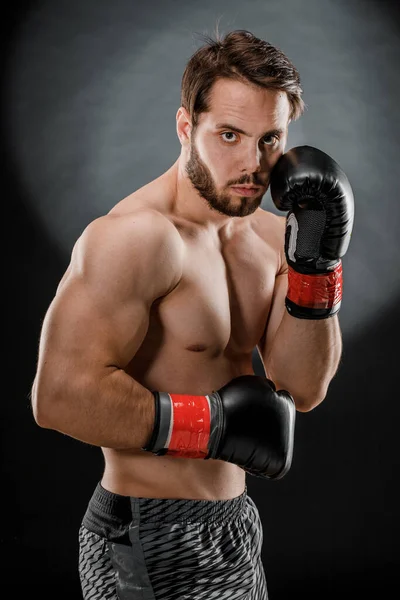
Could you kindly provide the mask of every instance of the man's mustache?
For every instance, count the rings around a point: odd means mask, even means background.
[[[246,175],[239,179],[231,182],[228,182],[228,186],[252,185],[257,186],[267,187],[268,183],[268,179],[267,181],[263,181],[261,178],[256,175],[250,176]]]

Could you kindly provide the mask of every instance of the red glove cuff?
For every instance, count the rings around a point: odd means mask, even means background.
[[[288,277],[288,287],[287,298],[296,305],[307,308],[316,309],[322,309],[331,308],[338,303],[340,303],[342,298],[342,263],[340,261],[336,268],[328,273],[309,275],[297,272],[289,266]]]
[[[205,458],[209,451],[208,446],[210,435],[210,431],[211,417],[209,400],[207,396],[198,396],[174,394],[169,394],[172,404],[172,409],[170,435],[167,445],[168,449],[167,454],[175,457],[196,458]]]

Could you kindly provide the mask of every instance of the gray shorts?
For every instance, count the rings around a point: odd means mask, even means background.
[[[117,495],[105,490],[99,482],[90,500],[79,531],[79,573],[84,600],[199,600],[203,599],[234,600],[268,600],[267,588],[261,557],[262,537],[262,526],[257,508],[245,490],[243,494],[233,499],[216,501],[196,500],[137,498]]]

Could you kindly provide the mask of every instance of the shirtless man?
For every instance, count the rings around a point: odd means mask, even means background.
[[[69,265],[46,314],[41,334],[37,371],[32,390],[32,404],[36,423],[103,449],[105,470],[90,500],[80,528],[79,569],[84,599],[267,599],[267,587],[261,559],[262,528],[256,506],[247,493],[246,472],[265,479],[284,476],[291,464],[296,410],[307,412],[323,401],[341,358],[341,336],[338,318],[341,295],[341,258],[347,249],[352,225],[352,194],[345,175],[328,155],[306,146],[284,153],[289,123],[303,113],[299,75],[284,53],[247,32],[237,31],[208,42],[189,59],[182,81],[182,104],[177,113],[177,132],[181,145],[180,157],[164,174],[116,204],[109,213],[92,221],[76,242]],[[278,216],[259,207],[269,184],[276,207],[290,214]],[[253,374],[252,351],[257,346],[268,377]]]

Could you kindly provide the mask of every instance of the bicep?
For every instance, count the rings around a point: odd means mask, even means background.
[[[78,277],[70,275],[52,302],[46,315],[43,325],[40,346],[40,356],[47,365],[52,364],[54,369],[68,372],[83,370],[89,372],[111,366],[124,367],[138,350],[147,332],[149,316],[149,306],[145,299],[134,295],[128,300],[106,290],[99,294],[90,284]]]

